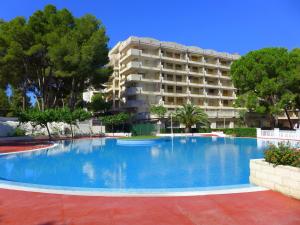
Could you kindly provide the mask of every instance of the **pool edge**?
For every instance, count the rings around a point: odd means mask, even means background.
[[[200,188],[195,188],[169,189],[127,189],[121,190],[105,189],[95,190],[97,189],[74,188],[59,188],[54,186],[36,185],[26,184],[14,182],[1,181],[0,184],[0,189],[6,189],[11,190],[32,192],[54,194],[67,195],[86,196],[121,197],[157,197],[192,196],[210,195],[227,194],[244,193],[261,191],[265,191],[270,190],[263,187],[252,185],[244,185],[222,186],[219,188],[212,187],[211,190],[209,187],[204,190]]]

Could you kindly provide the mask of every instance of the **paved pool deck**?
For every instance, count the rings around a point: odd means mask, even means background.
[[[300,201],[272,191],[264,191],[247,193],[216,195],[181,197],[104,197],[80,196],[38,193],[0,189],[0,224],[11,225],[75,225],[87,224],[88,225],[110,224],[131,225],[154,225],[167,224],[178,225],[193,225],[191,224],[203,225],[225,224],[232,225],[238,224],[247,225],[264,225],[269,224],[300,225]]]

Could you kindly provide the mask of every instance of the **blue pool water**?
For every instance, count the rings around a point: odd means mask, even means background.
[[[32,184],[68,187],[116,189],[154,189],[177,188],[200,188],[230,185],[240,185],[249,184],[249,159],[263,158],[263,151],[265,144],[256,139],[238,138],[182,137],[164,138],[144,143],[139,142],[128,145],[115,139],[88,139],[59,142],[58,146],[51,149],[24,153],[4,155],[0,156],[0,180]]]

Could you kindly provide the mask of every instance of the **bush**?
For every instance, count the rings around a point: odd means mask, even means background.
[[[223,131],[224,133],[225,134],[234,136],[239,137],[256,137],[256,128],[224,128],[220,129],[214,129],[214,131]]]
[[[18,127],[17,127],[14,132],[12,136],[25,136],[26,132],[26,131]]]
[[[198,128],[197,131],[199,133],[211,133],[212,131],[212,129],[210,128]]]
[[[299,149],[294,148],[289,145],[279,144],[279,146],[271,145],[270,146],[264,153],[265,160],[270,163],[274,164],[274,166],[281,165],[287,165],[296,167],[300,167],[300,153]]]
[[[131,131],[133,136],[140,136],[145,135],[147,136],[155,134],[157,130],[156,124],[146,123],[144,124],[134,124],[132,127]]]

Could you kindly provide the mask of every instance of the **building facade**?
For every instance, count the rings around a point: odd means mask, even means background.
[[[137,119],[148,119],[151,117],[149,110],[152,105],[164,105],[169,111],[173,111],[177,108],[187,103],[191,103],[205,110],[209,117],[212,128],[233,127],[238,115],[238,109],[233,107],[233,103],[236,98],[236,89],[233,85],[229,73],[230,67],[232,62],[241,56],[234,54],[222,53],[211,50],[206,50],[196,47],[190,47],[170,42],[164,42],[149,38],[130,37],[126,40],[118,43],[109,53],[110,63],[114,71],[106,85],[105,91],[107,95],[107,100],[113,101],[113,110],[118,111],[125,111],[133,113]]]

